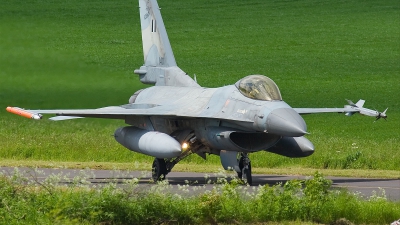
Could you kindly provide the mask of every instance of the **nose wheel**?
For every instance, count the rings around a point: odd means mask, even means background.
[[[237,172],[239,179],[243,180],[246,184],[252,185],[252,177],[251,166],[251,162],[248,156],[248,153],[241,153],[241,155],[239,159],[239,166],[240,172]]]

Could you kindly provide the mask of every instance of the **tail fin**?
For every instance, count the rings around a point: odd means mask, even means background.
[[[158,66],[163,67],[176,66],[175,60],[165,27],[162,19],[159,7],[156,0],[139,0],[141,24],[143,46],[144,60],[144,66]]]
[[[156,0],[139,0],[140,13],[142,36],[144,60],[144,65],[140,67],[140,69],[133,71],[140,76],[140,82],[148,84],[154,84],[158,86],[194,86],[199,87],[199,85],[177,66],[164,24],[161,16],[160,9]]]
[[[350,100],[346,99],[346,100],[349,104],[351,106],[362,108],[365,102],[366,101],[361,99],[355,104]]]
[[[365,102],[365,100],[360,99],[355,105],[360,108],[362,108]]]

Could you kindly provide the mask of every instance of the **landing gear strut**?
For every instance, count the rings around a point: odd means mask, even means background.
[[[248,153],[241,153],[241,155],[239,159],[239,167],[241,172],[237,172],[239,179],[241,179],[246,183],[250,185],[252,185],[252,179],[251,166],[251,162],[248,156]]]
[[[174,159],[167,159],[155,158],[152,165],[152,177],[153,181],[157,181],[164,180],[166,176],[178,162],[179,162],[190,155],[197,152],[202,146],[201,142],[197,141],[197,138],[193,135],[194,136],[190,136],[186,139],[189,139],[188,142],[190,146],[191,147],[182,152],[182,154]]]
[[[157,181],[164,180],[166,175],[167,175],[169,171],[168,170],[166,166],[166,162],[164,159],[156,158],[155,158],[152,165],[152,177],[153,181]]]

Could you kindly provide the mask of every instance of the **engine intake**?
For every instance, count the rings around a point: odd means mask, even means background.
[[[252,152],[266,149],[271,147],[277,143],[280,140],[281,136],[277,135],[260,132],[249,132],[226,130],[230,128],[218,127],[208,127],[207,137],[207,141],[209,145],[213,148],[221,150],[226,150],[242,152]]]

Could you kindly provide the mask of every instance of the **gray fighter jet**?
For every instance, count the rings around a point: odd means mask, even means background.
[[[133,151],[155,157],[152,167],[153,180],[163,179],[177,163],[189,155],[194,153],[206,159],[206,154],[212,154],[220,156],[222,166],[226,169],[235,170],[240,178],[249,184],[252,184],[250,153],[261,151],[266,151],[289,157],[305,157],[314,153],[314,145],[303,136],[307,133],[307,126],[300,114],[337,112],[349,115],[359,113],[380,118],[386,118],[386,110],[382,113],[361,107],[365,102],[351,103],[343,108],[293,108],[283,101],[278,87],[272,79],[262,75],[251,75],[243,78],[232,85],[216,88],[205,88],[200,85],[177,66],[161,15],[159,7],[156,0],[139,0],[144,59],[144,65],[134,71],[138,75],[141,82],[155,85],[145,89],[136,91],[129,99],[129,104],[95,109],[67,110],[27,110],[16,107],[7,107],[7,111],[26,117],[36,119],[41,119],[43,114],[57,114],[50,120],[62,120],[88,117],[118,119],[124,120],[129,126],[118,128],[114,135],[116,140],[125,147]]]

